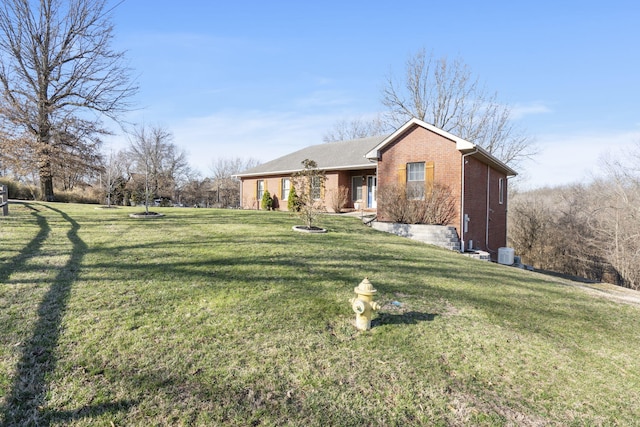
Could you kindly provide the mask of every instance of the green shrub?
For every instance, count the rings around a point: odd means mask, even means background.
[[[261,202],[261,208],[264,210],[272,210],[273,204],[273,200],[268,190],[265,190],[262,197]]]
[[[300,208],[299,202],[296,191],[295,192],[295,187],[291,187],[288,197],[287,202],[287,207],[288,211],[293,212],[299,212]]]

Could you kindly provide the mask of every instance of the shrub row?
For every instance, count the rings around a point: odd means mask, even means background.
[[[100,203],[103,197],[103,191],[90,187],[83,189],[79,188],[65,191],[56,189],[55,196],[56,201],[68,203],[84,203],[89,204]],[[39,200],[41,195],[40,189],[37,186],[23,183],[10,178],[0,178],[0,185],[6,185],[8,190],[10,199],[23,200]]]

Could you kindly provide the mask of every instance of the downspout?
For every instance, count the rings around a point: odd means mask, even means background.
[[[462,175],[461,180],[461,198],[460,221],[460,231],[461,243],[460,252],[464,253],[465,249],[465,202],[464,204],[465,196],[465,159],[469,156],[478,153],[477,147],[474,151],[462,155],[461,162]]]
[[[377,193],[378,195],[378,184],[379,186],[378,177],[378,162],[376,162],[375,177],[374,176],[375,182],[374,191],[372,196],[376,205],[375,212],[376,213],[375,218],[377,218],[378,206]]]
[[[489,247],[489,226],[490,204],[490,167],[491,166],[487,165],[487,179],[486,210],[486,218],[485,241],[485,247],[488,252],[492,252]]]
[[[508,193],[509,195],[508,187],[509,189],[508,180],[513,177],[507,176],[506,175],[505,181],[505,185],[503,189],[504,193],[503,193],[505,208],[505,228],[506,232],[505,241],[505,245],[508,245],[508,239],[509,231],[508,222],[509,200]]]

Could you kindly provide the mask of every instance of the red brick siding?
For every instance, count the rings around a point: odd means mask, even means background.
[[[434,183],[448,185],[452,192],[458,214],[449,225],[456,227],[461,238],[467,246],[469,240],[473,240],[475,248],[489,251],[496,260],[498,248],[506,245],[507,182],[506,176],[471,156],[465,157],[465,189],[464,212],[469,216],[468,231],[461,236],[461,204],[462,154],[456,148],[456,143],[419,126],[414,126],[385,148],[378,163],[378,189],[382,190],[384,186],[397,184],[399,171],[409,162],[434,162]],[[499,178],[504,180],[503,204],[499,203]],[[487,206],[487,179],[489,184],[489,203]],[[489,236],[487,240],[487,219],[489,226]],[[388,220],[379,214],[379,219],[383,221]],[[381,200],[377,204],[381,208]]]
[[[272,197],[276,197],[277,201],[274,205],[275,209],[287,211],[287,200],[280,200],[281,196],[281,179],[286,177],[291,179],[291,175],[280,175],[276,176],[270,176],[242,179],[242,207],[245,209],[260,209],[260,201],[256,199],[257,181],[261,179],[265,181],[265,187],[270,193]],[[345,171],[330,171],[326,172],[326,176],[324,192],[325,206],[332,213],[330,197],[340,186],[345,186],[349,191],[348,199],[346,208],[353,208],[353,204],[351,194],[351,188],[352,176],[362,176],[375,175],[375,169],[367,170]],[[366,195],[366,185],[363,191]]]
[[[506,176],[478,160],[467,156],[465,168],[465,196],[464,209],[470,220],[468,224],[468,232],[463,235],[467,248],[469,240],[473,240],[475,247],[489,252],[493,259],[497,259],[498,248],[506,245],[506,215],[507,211]],[[504,195],[503,204],[499,204],[499,181],[501,177],[504,181]],[[488,239],[487,236],[487,220],[488,222]]]
[[[454,142],[419,126],[414,126],[383,150],[378,165],[378,189],[382,190],[386,185],[394,185],[398,183],[398,170],[411,162],[434,162],[434,183],[448,185],[452,192],[456,205],[456,211],[460,212],[461,166],[461,153],[457,150]],[[457,216],[449,225],[459,228],[459,217]],[[386,218],[379,217],[383,222]],[[381,207],[380,200],[377,207]]]
[[[281,176],[273,176],[254,178],[242,178],[241,197],[242,199],[241,204],[244,209],[260,209],[260,200],[256,200],[257,188],[257,181],[261,179],[265,181],[265,190],[268,190],[272,198],[274,198],[274,208],[277,209],[286,210],[287,204],[287,200],[281,200],[281,179],[290,176],[283,175]]]
[[[341,172],[337,171],[331,172],[326,172],[325,177],[324,202],[325,207],[329,212],[333,212],[331,198],[332,200],[333,195],[337,190],[340,184]]]
[[[464,214],[468,215],[468,225],[467,232],[461,236],[461,240],[464,240],[465,248],[469,248],[469,241],[473,241],[474,248],[482,249],[485,244],[485,237],[486,201],[487,166],[472,157],[469,156],[465,158],[465,187]]]
[[[489,235],[489,243],[486,250],[492,253],[495,260],[497,260],[497,252],[499,248],[507,246],[507,183],[508,181],[506,175],[499,172],[491,168],[490,191]],[[499,204],[499,179],[503,178],[503,203]]]

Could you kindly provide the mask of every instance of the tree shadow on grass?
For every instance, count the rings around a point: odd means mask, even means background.
[[[82,408],[72,411],[54,411],[46,409],[47,378],[55,369],[57,362],[55,351],[59,340],[62,321],[73,283],[77,280],[82,260],[88,249],[87,245],[78,235],[80,225],[65,213],[53,207],[42,205],[62,216],[71,226],[66,235],[72,245],[69,260],[58,272],[38,307],[36,323],[31,338],[24,344],[12,386],[6,398],[6,402],[3,412],[3,425],[11,426],[34,425],[49,425],[54,421],[69,421],[85,416],[126,409],[135,403],[128,401]],[[28,208],[33,209],[41,230],[36,236],[13,260],[16,264],[9,270],[0,272],[0,278],[8,278],[12,270],[18,268],[31,258],[37,256],[51,229],[45,217],[40,214],[38,210],[26,204]]]
[[[417,324],[426,321],[432,321],[436,318],[437,314],[436,314],[411,311],[399,314],[393,314],[384,312],[380,313],[377,318],[371,320],[371,327],[393,324]]]
[[[0,269],[0,283],[6,283],[13,272],[20,270],[26,263],[26,262],[39,254],[43,242],[47,239],[51,229],[45,217],[39,214],[39,210],[26,203],[23,205],[32,210],[31,215],[35,216],[39,229],[37,235],[15,256],[4,264]]]

